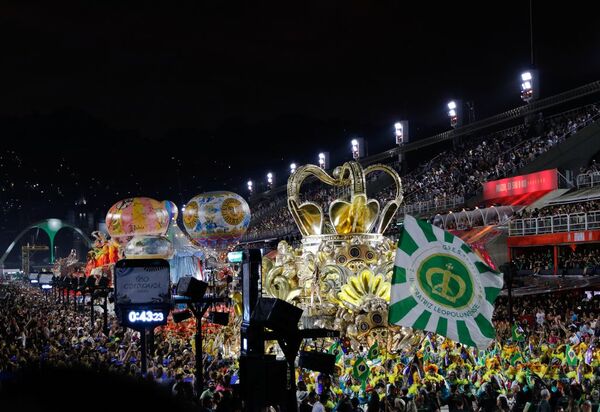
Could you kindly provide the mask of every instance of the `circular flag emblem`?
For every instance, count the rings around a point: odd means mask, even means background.
[[[491,268],[480,259],[466,243],[456,236],[430,224],[407,215],[404,222],[404,229],[399,239],[392,284],[388,319],[390,323],[438,333],[451,339],[472,346],[486,346],[495,336],[495,331],[491,321],[495,299],[500,292],[503,282],[502,275]]]
[[[460,309],[466,307],[472,301],[474,293],[472,277],[466,265],[460,260],[449,254],[434,254],[422,260],[421,264],[417,271],[417,277],[419,285],[422,291],[428,298],[441,305],[453,309]]]
[[[484,292],[483,288],[475,275],[478,271],[474,264],[470,262],[465,251],[453,243],[443,241],[427,243],[412,255],[411,259],[405,267],[408,279],[412,286],[413,295],[424,308],[444,316],[459,319],[475,315],[480,311]]]

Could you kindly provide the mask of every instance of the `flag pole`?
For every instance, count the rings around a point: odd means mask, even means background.
[[[427,332],[423,331],[423,336],[420,340],[418,344],[415,348],[417,348],[410,362],[409,363],[409,372],[410,374],[411,367],[417,355],[418,350],[420,349],[424,341],[428,334]],[[417,363],[417,367],[420,367],[419,363]],[[424,369],[423,371],[423,376],[424,374]],[[419,368],[422,369],[422,368],[423,367]]]
[[[386,346],[386,351],[384,365],[385,374],[385,378],[389,385],[389,380],[387,362],[389,358],[390,340],[391,334],[389,333],[388,332]],[[389,393],[386,393],[386,395],[385,412],[388,412],[389,408]],[[387,388],[386,386],[386,390],[387,392]]]

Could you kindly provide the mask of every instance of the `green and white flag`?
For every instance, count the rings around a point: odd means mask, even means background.
[[[571,345],[566,345],[565,352],[565,360],[567,365],[570,366],[576,366],[579,362],[578,356],[577,355],[574,349]]]
[[[469,346],[486,348],[495,337],[495,330],[491,322],[495,300],[503,285],[503,274],[492,269],[476,255],[470,247],[458,237],[426,222],[406,214],[404,222],[404,229],[400,237],[396,254],[388,319],[390,323],[433,332]]]

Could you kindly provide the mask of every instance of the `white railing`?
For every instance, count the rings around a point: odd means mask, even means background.
[[[580,213],[564,214],[531,218],[514,219],[509,224],[509,236],[523,236],[562,232],[575,232],[589,230],[596,230],[600,229],[600,211],[591,211],[586,213],[584,212]]]
[[[465,201],[464,196],[455,196],[455,197],[433,200],[417,202],[401,206],[398,215],[400,216],[404,214],[421,214],[439,211],[447,211],[463,205]]]
[[[600,185],[600,172],[589,172],[591,173],[586,173],[578,175],[577,178],[577,187],[580,188],[588,187],[592,187]]]

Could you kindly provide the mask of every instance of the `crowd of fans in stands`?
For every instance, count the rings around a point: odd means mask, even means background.
[[[537,295],[528,295],[520,297],[513,297],[513,316],[525,333],[527,335],[537,334],[549,337],[550,343],[559,343],[560,341],[585,342],[589,344],[600,339],[600,294],[590,297],[580,290],[566,292],[559,292]],[[511,338],[512,325],[509,321],[508,300],[504,297],[499,297],[497,301],[494,316],[494,322],[498,336],[506,340]]]
[[[523,210],[516,215],[516,218],[532,218],[552,216],[569,214],[584,213],[592,211],[600,210],[600,200],[590,200],[592,201],[587,201],[554,205],[547,206],[541,209]]]
[[[438,201],[458,195],[468,197],[474,195],[483,182],[511,175],[556,145],[562,142],[581,127],[588,124],[599,112],[598,108],[594,105],[587,108],[585,112],[566,117],[552,118],[547,127],[547,132],[540,137],[524,140],[526,131],[525,127],[517,127],[504,132],[499,136],[494,135],[481,139],[471,140],[460,145],[453,150],[448,152],[425,174],[409,180],[405,184],[411,189],[405,199],[406,203],[428,200]]]
[[[148,374],[142,378],[141,369],[140,334],[120,326],[114,316],[109,317],[110,327],[107,335],[103,331],[102,319],[98,319],[92,327],[88,309],[83,313],[74,310],[73,305],[64,305],[46,297],[38,290],[24,285],[14,283],[0,287],[0,373],[14,373],[29,366],[54,366],[60,368],[82,368],[119,375],[128,375],[156,383],[158,388],[162,388],[184,403],[194,401],[193,390],[195,360],[191,342],[158,329],[153,354],[148,360]],[[202,405],[225,411],[232,410],[231,374],[229,370],[233,360],[218,359],[205,355],[205,374],[210,378],[210,386],[220,392]]]
[[[579,171],[579,174],[585,174],[600,173],[600,164],[596,162],[594,158],[589,166],[582,166]]]
[[[527,130],[525,126],[520,126],[486,136],[465,141],[454,148],[422,164],[418,169],[402,176],[404,192],[404,205],[432,204],[432,208],[452,208],[479,190],[483,182],[511,175],[556,145],[562,142],[579,129],[597,117],[600,112],[596,105],[591,105],[575,113],[551,118],[545,124],[546,132],[540,136],[526,140]],[[251,240],[259,237],[264,233],[268,236],[278,236],[296,231],[285,202],[265,200],[252,206],[253,216],[246,238]],[[303,197],[320,205],[327,215],[330,202],[339,196],[335,189],[314,185],[313,189],[308,189]],[[394,196],[394,188],[389,186],[371,195],[384,203],[388,201]],[[374,174],[368,179],[374,181],[380,175]],[[391,165],[398,170],[397,162]]]
[[[129,375],[171,394],[185,404],[201,411],[241,411],[241,402],[231,380],[237,374],[234,362],[219,357],[205,359],[206,386],[195,393],[193,387],[193,351],[189,342],[163,334],[156,335],[156,346],[148,362],[148,375],[141,376],[139,333],[121,328],[112,317],[109,333],[104,335],[100,322],[91,327],[89,317],[46,298],[37,290],[25,285],[2,285],[0,299],[0,375],[5,376],[31,366],[42,367],[51,365],[72,368],[77,366],[118,375]],[[576,380],[568,377],[568,369],[557,378],[549,375],[532,386],[514,382],[508,387],[496,378],[475,387],[470,377],[470,369],[459,365],[456,369],[444,371],[444,357],[438,355],[439,346],[431,351],[431,358],[440,362],[440,375],[435,372],[436,379],[422,381],[419,391],[408,392],[412,384],[410,374],[401,375],[392,383],[384,376],[366,390],[365,396],[356,397],[350,393],[334,391],[338,377],[321,375],[318,386],[299,381],[297,395],[300,411],[379,411],[388,410],[402,412],[429,411],[438,412],[444,404],[452,411],[522,412],[527,402],[544,406],[545,390],[552,388],[548,399],[554,411],[598,411],[598,370],[593,371],[595,377]],[[525,335],[552,345],[583,343],[594,348],[600,336],[600,300],[597,296],[591,299],[580,290],[565,293],[518,297],[513,302],[515,317]],[[510,342],[513,324],[509,322],[507,300],[501,297],[497,301],[494,322],[501,343]]]
[[[557,271],[559,275],[569,273],[568,269],[577,269],[570,272],[582,275],[591,275],[600,273],[600,248],[596,245],[580,245],[573,249],[570,247],[559,247]],[[554,258],[552,249],[548,248],[522,248],[517,251],[513,257],[512,261],[516,264],[518,270],[526,271],[522,273],[540,274],[543,271],[553,271],[554,267]]]

